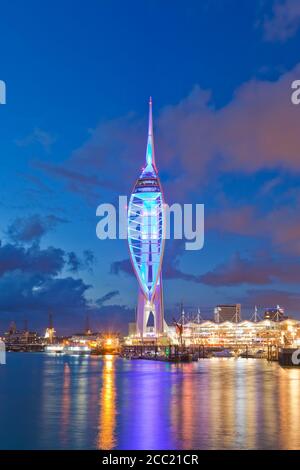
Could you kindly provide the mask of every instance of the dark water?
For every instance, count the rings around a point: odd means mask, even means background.
[[[52,356],[41,354],[10,353],[7,357],[7,366],[0,366],[0,449],[84,449],[95,448],[114,449],[232,449],[247,448],[300,449],[300,369],[282,369],[275,363],[268,363],[264,360],[238,359],[204,359],[196,363],[177,365],[149,361],[127,360],[107,356],[102,359],[98,357]]]

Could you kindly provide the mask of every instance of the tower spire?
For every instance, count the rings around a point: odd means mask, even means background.
[[[155,161],[154,143],[153,128],[152,107],[152,98],[150,95],[149,102],[149,111],[148,132],[148,137],[146,155],[146,162],[147,166],[152,166],[157,172]]]

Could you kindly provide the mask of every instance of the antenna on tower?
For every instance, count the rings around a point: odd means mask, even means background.
[[[148,137],[146,153],[146,162],[147,166],[152,167],[157,171],[155,160],[154,143],[153,127],[152,106],[152,98],[150,95],[149,102],[149,111],[148,132]]]

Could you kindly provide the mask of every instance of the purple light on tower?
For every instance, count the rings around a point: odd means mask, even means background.
[[[152,115],[152,101],[150,97],[149,106],[149,116],[148,137],[146,153],[146,164],[140,176],[136,182],[130,198],[128,210],[128,240],[131,259],[134,270],[139,283],[137,314],[137,333],[143,337],[148,335],[157,336],[164,332],[164,318],[162,284],[162,277],[161,272],[164,249],[165,217],[164,199],[155,161]]]

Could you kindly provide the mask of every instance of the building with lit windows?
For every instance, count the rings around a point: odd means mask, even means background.
[[[227,321],[219,323],[211,321],[204,321],[200,323],[188,322],[183,327],[182,339],[186,345],[202,345],[208,347],[241,348],[250,347],[254,348],[265,347],[269,345],[285,346],[291,344],[300,343],[300,324],[299,320],[291,319],[287,319],[280,322],[269,320],[265,320],[254,322],[247,320],[239,322],[231,322]],[[177,340],[174,332],[173,340]]]

